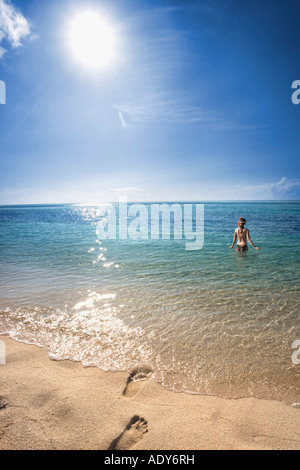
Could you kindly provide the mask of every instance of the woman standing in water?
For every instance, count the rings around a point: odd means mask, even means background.
[[[260,250],[260,248],[255,246],[252,241],[250,237],[250,233],[249,230],[245,228],[246,221],[244,218],[240,218],[238,225],[238,228],[235,230],[233,242],[230,248],[233,248],[235,244],[236,240],[238,240],[237,247],[237,251],[241,252],[248,251],[248,248],[247,239],[251,245],[257,250]]]

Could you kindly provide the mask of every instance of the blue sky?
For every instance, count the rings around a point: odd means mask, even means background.
[[[300,151],[300,106],[292,103],[292,83],[300,78],[299,40],[300,1],[253,0],[244,2],[229,0],[125,0],[79,1],[0,0],[0,79],[6,83],[6,105],[0,105],[0,204],[77,202],[96,203],[116,200],[122,195],[133,201],[300,199],[299,155]],[[114,58],[107,67],[93,70],[76,60],[68,42],[68,29],[72,19],[88,10],[97,13],[110,25],[115,37]]]

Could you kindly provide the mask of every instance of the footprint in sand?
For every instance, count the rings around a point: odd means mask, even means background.
[[[0,396],[0,410],[4,409],[5,407],[6,409],[7,403],[2,396],[1,398]]]
[[[132,398],[136,396],[140,391],[143,387],[146,381],[149,380],[152,374],[152,370],[147,368],[143,368],[145,369],[135,369],[130,375],[127,381],[126,387],[125,388],[123,392],[123,395],[128,398]]]
[[[138,417],[140,416],[134,416],[130,422],[121,435],[112,442],[108,450],[129,450],[139,443],[144,437],[144,435],[148,433],[148,426],[147,421],[143,418]]]

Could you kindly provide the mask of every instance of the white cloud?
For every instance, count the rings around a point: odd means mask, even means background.
[[[160,122],[168,122],[176,124],[186,124],[195,125],[209,129],[216,130],[232,131],[236,130],[253,131],[260,131],[262,127],[232,121],[213,110],[200,107],[189,94],[184,92],[170,93],[162,93],[147,94],[133,101],[116,104],[114,107],[118,112],[122,127],[128,127],[129,123],[133,125],[136,124]]]
[[[246,186],[243,188],[239,188],[254,193],[258,193],[256,192],[262,193],[264,192],[270,194],[283,194],[288,193],[292,190],[298,188],[300,188],[300,180],[288,180],[287,178],[283,177],[282,177],[280,181],[273,183],[269,183],[258,185],[254,185]]]
[[[232,200],[273,200],[284,199],[292,197],[294,195],[294,191],[299,191],[300,187],[300,180],[298,179],[291,180],[286,178],[287,177],[282,177],[279,181],[275,182],[268,182],[263,184],[249,185],[241,185],[234,187],[230,189],[226,189],[216,192],[215,195],[217,199]]]
[[[3,56],[6,50],[1,44],[5,40],[14,48],[22,46],[22,40],[31,35],[31,29],[30,25],[28,21],[16,7],[8,0],[0,0],[0,58]]]
[[[141,196],[140,196],[145,190],[136,186],[130,186],[126,187],[114,188],[104,187],[99,190],[93,188],[90,190],[86,188],[78,189],[74,188],[62,189],[36,189],[24,187],[22,188],[8,188],[0,189],[0,205],[21,204],[49,204],[72,203],[78,203],[90,205],[108,204],[114,202],[118,202],[120,197],[126,196],[129,200],[140,200]]]
[[[122,193],[133,193],[142,192],[145,190],[139,187],[133,186],[129,186],[131,187],[115,188],[109,190],[112,191]]]
[[[169,94],[159,93],[155,94],[149,95],[138,101],[125,103],[120,105],[115,105],[115,109],[119,112],[119,116],[121,120],[120,114],[128,116],[131,122],[156,122],[165,121],[181,123],[195,123],[199,122],[212,123],[215,119],[212,114],[195,105],[189,103],[184,96],[173,96]]]
[[[122,127],[124,128],[128,127],[128,125],[126,121],[124,113],[121,111],[117,112],[119,113],[119,117],[121,122]]]

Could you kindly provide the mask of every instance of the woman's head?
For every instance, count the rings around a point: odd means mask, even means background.
[[[241,228],[241,232],[243,232],[245,224],[246,224],[246,219],[245,219],[241,217],[239,221],[238,226]]]

